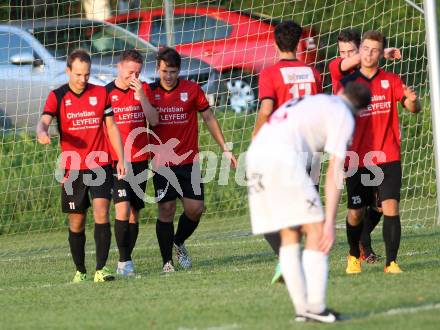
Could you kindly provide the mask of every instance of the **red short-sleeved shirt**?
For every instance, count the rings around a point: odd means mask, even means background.
[[[311,67],[304,63],[295,59],[296,60],[281,60],[277,63],[261,71],[259,78],[259,97],[260,101],[267,98],[274,101],[273,109],[275,110],[281,106],[284,103],[293,98],[298,98],[307,95],[313,95],[322,92],[322,82],[320,74],[315,68]]]
[[[48,97],[42,113],[56,117],[59,131],[62,154],[62,167],[66,169],[91,169],[110,164],[110,153],[104,132],[104,117],[114,115],[107,101],[107,93],[104,87],[88,84],[81,94],[74,93],[67,84],[51,92]]]
[[[333,59],[329,64],[329,70],[332,82],[332,86],[333,94],[336,94],[342,87],[341,83],[340,81],[346,76],[354,72],[354,70],[344,71],[341,68],[341,64],[343,60],[341,57],[340,57]]]
[[[203,91],[197,83],[185,80],[179,80],[177,84],[172,90],[168,91],[161,86],[158,81],[150,85],[152,96],[152,105],[156,108],[159,113],[159,123],[151,129],[154,134],[150,134],[151,151],[153,155],[153,161],[155,166],[166,165],[168,166],[190,164],[197,160],[198,150],[198,120],[197,113],[205,111],[210,107]]]
[[[372,99],[371,103],[368,108],[360,112],[356,119],[356,128],[349,151],[353,151],[357,153],[359,157],[359,166],[362,167],[370,165],[376,165],[400,160],[400,148],[401,142],[397,102],[404,102],[403,82],[397,74],[378,69],[377,73],[370,79],[366,77],[358,70],[342,79],[341,83],[344,87],[349,81],[354,81],[367,84],[370,88]],[[385,159],[380,159],[373,157],[368,160],[364,158],[366,154],[373,151],[384,152]]]
[[[125,90],[118,88],[114,81],[106,86],[109,99],[114,115],[114,119],[118,126],[124,147],[125,156],[127,161],[132,162],[145,161],[149,159],[149,152],[139,152],[148,145],[148,134],[146,130],[139,133],[134,129],[141,128],[146,128],[146,120],[139,98],[135,97],[135,92],[129,88]],[[147,83],[143,83],[142,86],[146,97],[151,101],[151,92]],[[117,154],[109,143],[112,160],[117,160]],[[127,140],[130,135],[130,141]]]

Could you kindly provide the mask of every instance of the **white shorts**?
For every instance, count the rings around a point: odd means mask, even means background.
[[[254,234],[261,234],[275,232],[285,228],[296,227],[310,223],[323,222],[324,214],[320,198],[311,178],[307,173],[305,165],[292,155],[280,152],[250,148],[246,157],[246,172],[248,183],[248,193],[252,230]]]

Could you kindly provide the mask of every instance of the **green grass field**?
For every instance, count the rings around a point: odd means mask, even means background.
[[[314,329],[324,326],[316,324],[294,324],[293,309],[284,285],[271,286],[269,283],[276,260],[263,239],[249,235],[248,218],[233,219],[233,224],[221,219],[205,221],[187,244],[193,256],[194,264],[192,269],[165,276],[160,275],[161,262],[154,232],[154,224],[142,225],[134,258],[140,276],[135,279],[120,279],[113,282],[96,284],[91,281],[79,285],[69,284],[74,271],[68,248],[66,232],[3,236],[0,254],[0,329],[19,328],[46,329],[51,328],[94,329],[98,328],[165,329]],[[404,228],[399,261],[405,273],[398,275],[384,275],[382,264],[365,266],[362,275],[348,276],[344,274],[346,249],[344,230],[338,230],[338,240],[330,257],[329,306],[341,311],[348,320],[336,325],[325,326],[329,329],[438,329],[440,318],[439,228]],[[94,257],[93,234],[88,232],[86,259],[90,278],[93,273]],[[380,230],[376,229],[373,238],[374,247],[382,255],[384,250]],[[113,241],[109,264],[113,268],[117,260],[116,245]]]
[[[338,229],[338,240],[330,257],[329,306],[342,312],[347,320],[336,325],[298,324],[293,323],[293,308],[284,285],[271,286],[269,283],[276,260],[264,240],[250,235],[244,187],[237,186],[232,179],[225,185],[219,185],[217,178],[206,186],[207,211],[202,224],[187,244],[194,259],[194,269],[165,276],[160,275],[161,260],[155,236],[155,208],[150,206],[144,211],[140,235],[134,257],[139,277],[134,279],[120,279],[111,283],[74,285],[69,283],[75,271],[69,252],[64,218],[59,209],[59,187],[52,174],[59,147],[54,143],[48,147],[38,146],[30,135],[3,135],[0,144],[0,279],[0,329],[90,329],[105,328],[198,330],[267,329],[440,329],[440,227],[434,224],[438,217],[436,194],[431,119],[429,108],[423,16],[408,7],[404,0],[354,1],[221,0],[222,6],[237,10],[247,9],[277,18],[292,18],[306,26],[313,26],[319,33],[319,43],[327,60],[336,55],[335,39],[341,29],[351,26],[364,31],[371,28],[381,29],[389,36],[390,44],[402,48],[404,58],[399,62],[386,64],[388,69],[401,73],[406,82],[414,86],[423,98],[425,112],[415,117],[401,112],[402,140],[402,157],[404,169],[401,210],[404,227],[399,262],[406,273],[396,276],[383,274],[383,264],[365,266],[362,274],[348,277],[344,272],[347,249],[344,229]],[[238,154],[247,149],[256,114],[236,114],[220,110],[216,113],[228,141],[234,141],[234,152]],[[67,1],[46,1],[45,15],[55,17],[79,15],[80,0]],[[17,1],[0,1],[0,21],[7,21],[11,14],[35,17],[35,6],[12,7]],[[93,235],[89,227],[87,239],[87,265],[92,279],[95,259]],[[200,141],[203,149],[218,153],[218,147],[203,129]],[[383,256],[384,252],[380,229],[376,229],[373,238],[374,247]],[[141,0],[144,8],[162,7],[162,0]],[[108,265],[114,268],[118,259],[114,240]],[[342,225],[345,209],[344,205],[340,208],[338,224]],[[188,0],[176,0],[176,4],[196,3]],[[326,73],[325,63],[320,63]]]

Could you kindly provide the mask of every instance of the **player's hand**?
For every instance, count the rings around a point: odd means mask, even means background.
[[[396,60],[401,59],[401,54],[400,49],[396,48],[387,48],[385,49],[384,50],[384,58],[388,60]]]
[[[117,170],[117,174],[118,180],[119,180],[125,177],[126,175],[126,170],[125,163],[122,161],[118,161],[116,169]]]
[[[48,132],[40,132],[37,136],[37,140],[40,144],[47,145],[45,144],[50,144],[51,141]]]
[[[237,167],[237,161],[235,157],[232,153],[233,152],[227,151],[223,151],[223,154],[229,159],[231,168],[232,168],[236,169]]]
[[[136,96],[140,97],[144,95],[144,92],[142,86],[142,82],[137,78],[133,78],[130,82],[130,87],[133,91],[134,90]]]
[[[335,228],[333,224],[334,223],[330,223],[326,222],[325,224],[324,222],[323,233],[321,239],[319,243],[319,248],[323,253],[328,254],[333,245],[335,241]]]
[[[404,84],[402,85],[405,97],[412,102],[416,102],[418,98],[417,94],[412,87],[409,87]]]

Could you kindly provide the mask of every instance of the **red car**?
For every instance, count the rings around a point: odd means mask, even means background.
[[[216,7],[208,7],[188,6],[186,7],[176,7],[174,11],[174,41],[175,47],[181,54],[197,58],[206,62],[222,73],[222,80],[226,82],[228,93],[228,100],[232,108],[238,112],[254,107],[257,99],[257,75],[261,70],[277,61],[277,54],[274,45],[273,31],[278,21],[242,12],[231,11]],[[108,21],[125,28],[156,46],[166,46],[165,10],[161,8],[150,10],[134,11],[112,17]],[[313,29],[303,28],[303,37],[299,44],[297,57],[308,64],[313,64],[318,60],[317,45]]]

